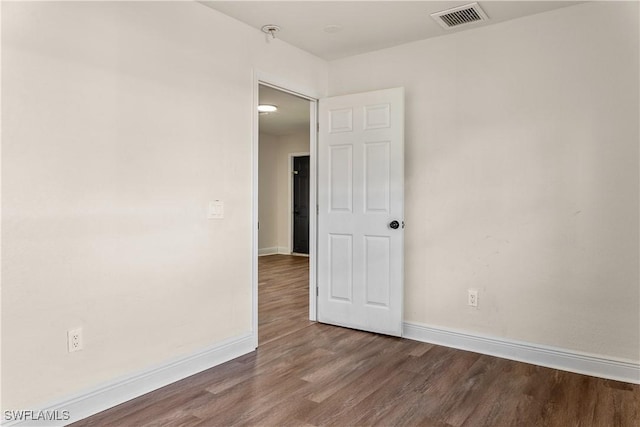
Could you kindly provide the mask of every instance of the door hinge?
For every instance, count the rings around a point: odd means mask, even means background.
[[[316,288],[316,296],[319,296],[319,289],[317,285]]]
[[[321,131],[320,130],[320,125],[318,121],[317,123],[317,132]]]
[[[319,214],[319,205],[316,205],[316,213]]]

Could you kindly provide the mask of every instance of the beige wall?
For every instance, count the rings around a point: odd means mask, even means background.
[[[259,138],[259,211],[258,215],[260,225],[258,246],[260,251],[267,252],[278,247],[278,171],[277,167],[278,149],[278,137],[264,133],[260,133]]]
[[[28,409],[199,350],[251,331],[251,179],[253,96],[253,71],[260,70],[322,94],[326,87],[326,63],[279,40],[267,44],[262,33],[194,2],[2,2],[2,373],[3,409]],[[66,330],[80,326],[84,328],[84,351],[67,354]],[[206,220],[207,202],[216,198],[225,201],[225,219]]]
[[[401,86],[406,87],[406,278],[405,317],[407,321],[638,361],[640,352],[638,246],[639,193],[638,4],[634,2],[589,3],[444,37],[418,42],[330,63],[330,95]],[[479,309],[466,306],[467,288],[479,289]]]
[[[291,213],[290,206],[291,188],[291,178],[289,174],[290,154],[295,153],[309,153],[309,132],[302,132],[289,135],[274,136],[266,134],[260,134],[260,188],[259,192],[260,220],[260,235],[259,248],[263,250],[277,248],[282,252],[291,252]]]

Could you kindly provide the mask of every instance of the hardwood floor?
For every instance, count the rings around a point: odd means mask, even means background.
[[[258,258],[259,280],[259,292],[258,303],[259,319],[258,338],[259,346],[285,335],[297,331],[310,325],[309,316],[309,297],[308,292],[309,258],[300,256],[272,255]]]
[[[260,258],[259,308],[260,314],[259,347],[257,351],[145,395],[77,423],[72,426],[167,426],[200,427],[238,425],[273,426],[311,426],[328,425],[345,426],[394,425],[439,426],[622,426],[637,427],[640,422],[640,386],[585,376],[434,345],[308,322],[308,258],[274,256]]]

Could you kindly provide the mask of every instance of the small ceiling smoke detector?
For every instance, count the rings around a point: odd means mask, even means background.
[[[276,37],[276,33],[278,33],[281,29],[278,25],[274,25],[270,24],[269,25],[265,25],[261,27],[262,32],[263,32],[268,35],[270,35],[274,40]]]
[[[476,22],[488,20],[489,18],[481,8],[477,2],[434,13],[430,15],[434,20],[440,24],[443,28],[448,29],[458,27]]]
[[[341,31],[342,31],[343,27],[340,25],[334,24],[330,24],[332,25],[326,25],[324,28],[324,32],[329,33],[337,33]]]

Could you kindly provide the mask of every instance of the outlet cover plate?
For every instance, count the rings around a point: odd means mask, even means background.
[[[468,305],[473,307],[477,307],[478,305],[478,291],[474,289],[469,289],[468,292]]]
[[[74,352],[79,351],[83,349],[82,328],[75,328],[77,329],[68,330],[67,336],[68,340],[68,352]]]

